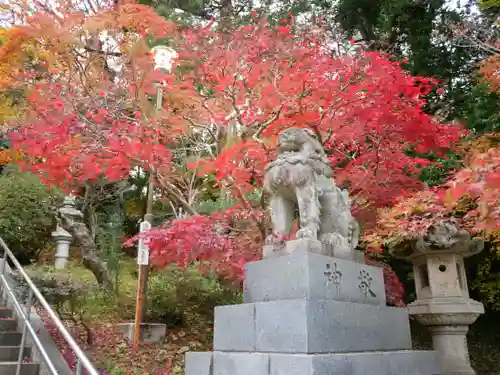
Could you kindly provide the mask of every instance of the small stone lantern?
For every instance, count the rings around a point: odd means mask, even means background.
[[[51,234],[56,244],[55,265],[55,269],[65,269],[69,256],[69,248],[72,241],[72,237],[70,233],[58,225],[55,231]]]
[[[57,225],[56,230],[51,234],[56,244],[55,265],[55,269],[64,269],[68,261],[69,255],[69,248],[72,241],[72,235],[59,225]],[[84,216],[80,211],[75,208],[75,198],[71,196],[66,196],[63,202],[63,206],[59,210],[60,213],[68,216],[73,219],[78,219]]]
[[[63,205],[58,211],[62,214],[67,216],[70,218],[75,220],[83,218],[83,216],[82,212],[75,208],[75,197],[69,195],[64,198]]]
[[[484,244],[481,240],[473,239],[467,231],[460,229],[453,221],[444,221],[429,227],[426,234],[413,241],[410,246],[394,250],[394,256],[412,262],[416,289],[417,299],[408,306],[410,314],[416,317],[417,321],[423,325],[428,327],[431,333],[434,349],[438,351],[442,362],[443,370],[442,375],[476,375],[470,364],[466,337],[469,327],[485,311],[482,304],[469,298],[469,294],[464,266],[464,258],[474,255],[482,251]]]

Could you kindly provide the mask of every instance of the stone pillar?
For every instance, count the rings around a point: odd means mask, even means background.
[[[72,241],[72,237],[70,233],[69,233],[61,227],[57,226],[56,230],[52,233],[52,237],[56,243],[55,266],[56,269],[65,269],[69,256],[69,247]]]
[[[466,336],[470,326],[484,311],[483,305],[475,300],[470,299],[464,267],[464,258],[480,252],[483,248],[483,242],[472,238],[468,231],[462,230],[452,221],[444,221],[430,227],[426,234],[414,241],[405,248],[401,247],[394,252],[395,256],[412,262],[416,286],[417,300],[409,305],[409,311],[411,315],[415,316],[418,322],[429,328],[432,336],[434,349],[439,353],[443,369],[443,375],[476,375],[470,364]]]

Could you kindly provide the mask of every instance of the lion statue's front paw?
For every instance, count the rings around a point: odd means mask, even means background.
[[[264,244],[267,245],[271,245],[275,243],[275,236],[272,234],[268,235],[265,239],[265,240]]]
[[[319,240],[324,243],[332,246],[335,247],[341,244],[343,239],[342,236],[337,233],[323,233],[325,234],[321,234]]]
[[[296,234],[296,238],[299,239],[317,239],[317,233],[311,229],[309,228],[303,228],[299,230],[298,230]]]
[[[289,236],[287,235],[281,235],[276,233],[272,233],[267,236],[264,243],[266,245],[281,245],[285,243],[289,238]]]
[[[337,233],[325,233],[320,235],[320,241],[328,247],[330,256],[349,259],[350,253],[351,251],[348,239],[345,237]]]

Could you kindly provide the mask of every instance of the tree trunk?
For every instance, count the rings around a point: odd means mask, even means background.
[[[95,243],[90,234],[88,229],[84,223],[76,221],[64,215],[59,214],[59,221],[61,226],[70,233],[80,249],[84,266],[90,270],[94,275],[99,284],[111,290],[115,290],[115,284],[112,276],[105,261],[99,257],[99,252]]]
[[[219,12],[220,10],[220,26],[221,30],[226,30],[230,28],[233,14],[233,9],[232,0],[222,0],[220,3]]]
[[[226,20],[231,18],[233,14],[233,7],[232,0],[222,0],[220,3],[220,16],[222,20]]]

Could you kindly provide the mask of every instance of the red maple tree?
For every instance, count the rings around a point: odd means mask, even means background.
[[[500,228],[500,151],[496,145],[499,139],[498,134],[488,134],[483,136],[464,149],[467,153],[464,167],[453,174],[444,184],[431,189],[423,190],[409,197],[404,197],[391,207],[380,212],[377,220],[377,224],[365,238],[369,244],[371,251],[379,251],[383,243],[392,242],[392,244],[409,241],[425,233],[429,226],[443,219],[453,218],[461,227],[468,230],[475,235],[486,235]]]
[[[71,189],[85,182],[91,182],[99,178],[105,178],[109,181],[125,180],[134,166],[139,166],[147,170],[164,167],[170,163],[170,153],[167,147],[161,142],[164,137],[161,132],[147,125],[141,115],[132,111],[119,108],[121,103],[107,91],[100,95],[81,97],[72,91],[61,93],[61,87],[56,84],[43,87],[39,84],[29,97],[29,102],[33,104],[32,120],[17,128],[11,135],[14,146],[21,150],[29,158],[25,164],[31,171],[39,173],[45,183]],[[80,111],[75,110],[75,106],[81,107]]]
[[[174,30],[173,25],[156,14],[152,8],[128,2],[117,7],[109,6],[86,14],[72,4],[65,2],[58,5],[57,12],[46,6],[38,4],[35,13],[28,18],[26,24],[16,27],[17,33],[33,41],[35,48],[49,58],[33,70],[21,72],[16,76],[16,86],[26,93],[26,106],[23,116],[10,133],[13,147],[19,149],[26,157],[24,164],[26,168],[39,174],[45,182],[69,190],[100,178],[115,181],[127,178],[131,169],[138,166],[146,170],[154,170],[170,166],[171,155],[165,144],[168,140],[165,129],[160,126],[161,116],[152,116],[147,101],[148,95],[154,95],[158,73],[154,69],[154,62],[144,39],[139,37],[147,32],[156,35],[163,35]],[[113,71],[110,67],[109,58],[114,58],[120,66]],[[114,49],[103,48],[109,38],[115,42]],[[1,58],[8,59],[8,55],[0,54]],[[81,26],[86,30],[83,37]]]
[[[183,130],[196,128],[205,129],[208,137],[214,137],[231,127],[240,133],[227,145],[223,145],[201,163],[200,174],[216,173],[219,183],[248,191],[259,185],[264,165],[273,157],[272,148],[275,137],[282,130],[291,126],[308,127],[315,131],[321,139],[336,170],[336,183],[349,187],[351,195],[372,205],[385,205],[406,191],[419,189],[421,185],[415,177],[418,172],[417,166],[427,161],[408,157],[405,151],[410,144],[420,152],[443,149],[458,138],[460,126],[441,124],[423,111],[425,96],[437,83],[434,79],[411,76],[402,69],[399,63],[377,52],[365,52],[353,55],[333,56],[325,46],[325,42],[318,33],[296,31],[292,22],[274,27],[257,19],[253,24],[242,26],[228,34],[218,32],[210,27],[189,30],[176,40],[176,50],[181,51],[178,65],[191,68],[182,74],[168,77],[169,92],[180,92],[190,97],[191,105],[180,108],[176,107],[169,119],[172,126]]]
[[[169,92],[189,98],[189,105],[170,106],[169,127],[189,136],[195,129],[202,130],[212,145],[207,157],[196,165],[200,176],[214,172],[219,185],[232,191],[239,202],[239,207],[210,217],[195,216],[166,224],[165,228],[157,230],[151,242],[153,262],[162,265],[187,259],[207,261],[217,269],[224,269],[231,263],[237,269],[245,262],[259,257],[263,237],[263,215],[248,215],[253,209],[243,194],[260,187],[265,164],[274,157],[273,147],[278,132],[292,126],[307,127],[315,131],[328,153],[336,172],[336,183],[347,187],[355,200],[358,217],[368,226],[376,209],[392,203],[396,198],[424,188],[417,177],[420,166],[428,161],[408,156],[406,152],[410,145],[420,152],[432,150],[441,152],[460,137],[462,129],[456,125],[441,124],[424,112],[425,95],[438,83],[431,79],[411,76],[402,69],[399,63],[380,53],[364,52],[354,55],[336,56],[331,54],[320,34],[299,30],[289,21],[275,27],[256,19],[252,24],[239,27],[229,33],[220,33],[209,26],[189,30],[175,39],[176,50],[180,52],[178,64],[183,69],[166,77]],[[213,230],[214,222],[233,220],[236,214],[248,217],[253,226],[247,226],[247,231],[229,231],[221,233]],[[391,293],[395,295],[393,303],[400,303],[402,294],[395,281]],[[207,249],[206,243],[217,243],[213,251]],[[387,272],[387,278],[394,281],[394,274]]]

